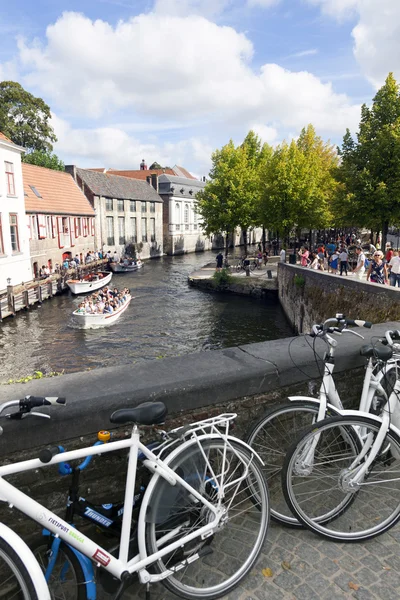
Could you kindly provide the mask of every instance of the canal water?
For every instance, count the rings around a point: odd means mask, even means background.
[[[71,314],[80,300],[69,292],[44,302],[42,306],[20,314],[14,319],[6,319],[0,326],[0,383],[32,374],[36,369],[45,372],[70,372],[107,366],[119,365],[235,346],[248,343],[280,338],[292,335],[292,330],[279,304],[237,296],[207,293],[189,287],[187,280],[188,275],[208,262],[215,261],[215,254],[208,252],[174,257],[166,257],[145,262],[145,268],[138,272],[113,276],[112,283],[118,287],[129,287],[134,297],[128,309],[116,323],[107,328],[88,330],[75,329],[71,325]]]

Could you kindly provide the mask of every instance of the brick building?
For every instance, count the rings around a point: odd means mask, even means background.
[[[53,270],[56,264],[62,264],[64,258],[71,258],[78,254],[82,260],[89,250],[95,250],[95,224],[94,220],[95,212],[85,196],[68,173],[53,170],[33,165],[22,163],[22,170],[26,212],[28,224],[29,240],[32,268],[36,277],[43,264]]]

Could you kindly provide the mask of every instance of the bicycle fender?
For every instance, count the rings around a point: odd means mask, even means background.
[[[37,594],[40,600],[51,600],[50,593],[43,573],[33,553],[24,541],[14,532],[8,527],[2,523],[0,523],[0,535],[14,550],[18,555],[28,570]]]
[[[367,412],[355,410],[348,410],[344,409],[339,411],[336,409],[340,416],[346,417],[359,416],[365,417],[376,422],[380,426],[382,425],[382,421],[380,417]],[[390,422],[390,430],[393,431],[400,439],[400,430],[394,425]]]
[[[79,562],[84,574],[85,578],[86,592],[87,600],[96,600],[97,596],[96,589],[95,576],[92,561],[87,557],[71,546],[69,547],[73,552]]]
[[[312,397],[300,396],[292,396],[287,398],[292,402],[299,401],[305,402],[306,401],[315,405],[318,406],[320,405],[320,400]],[[327,403],[327,409],[335,415],[339,415],[340,411],[336,407],[329,403]]]

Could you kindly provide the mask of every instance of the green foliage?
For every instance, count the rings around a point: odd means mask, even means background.
[[[303,288],[305,285],[305,278],[301,275],[294,274],[294,282],[297,288]]]
[[[18,379],[10,379],[2,383],[2,385],[9,385],[17,383],[27,383],[33,380],[52,377],[60,376],[64,374],[64,371],[60,372],[50,372],[45,374],[40,371],[35,371],[32,375],[24,376]]]
[[[53,148],[52,143],[58,141],[50,124],[51,114],[49,106],[45,103],[43,99],[35,97],[24,89],[19,83],[10,81],[0,82],[0,130],[16,144],[21,146],[29,150],[36,150],[50,154]]]
[[[260,176],[261,186],[260,212],[263,224],[271,229],[278,231],[282,235],[287,235],[293,227],[308,228],[324,228],[331,222],[330,203],[336,191],[337,183],[334,178],[334,173],[338,163],[338,159],[336,151],[330,143],[324,143],[322,139],[317,136],[313,126],[309,126],[303,129],[297,142],[293,141],[289,144],[285,142],[280,145],[272,152],[266,153]]]
[[[150,165],[149,170],[162,169],[164,168],[156,161],[154,162]]]
[[[33,151],[22,156],[22,161],[26,163],[48,168],[53,170],[64,171],[65,167],[64,163],[54,154],[38,150]]]
[[[382,243],[385,244],[387,231],[390,224],[396,224],[400,218],[400,89],[391,72],[385,83],[375,96],[371,109],[364,105],[362,109],[357,141],[353,140],[347,129],[340,152],[342,162],[337,174],[340,185],[337,203],[337,214],[342,223],[356,219],[356,224],[383,231]]]
[[[217,286],[224,285],[228,284],[232,282],[232,277],[228,269],[224,268],[220,271],[216,271],[213,275],[213,279],[215,283]]]

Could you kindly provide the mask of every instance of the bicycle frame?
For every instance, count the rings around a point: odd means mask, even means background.
[[[99,446],[91,446],[55,455],[49,463],[44,464],[37,458],[0,467],[0,500],[14,506],[68,544],[119,579],[124,572],[132,573],[137,572],[141,583],[151,583],[162,580],[173,573],[167,570],[160,574],[149,574],[146,567],[186,543],[200,537],[204,539],[212,534],[224,513],[222,502],[225,488],[238,485],[248,475],[248,465],[239,457],[245,468],[241,476],[225,485],[222,477],[218,482],[217,505],[211,503],[186,481],[178,476],[162,459],[140,442],[139,427],[134,426],[130,438],[120,441],[115,441]],[[100,454],[105,453],[129,448],[129,459],[126,479],[125,504],[121,531],[119,555],[117,559],[73,526],[4,480],[5,476]],[[180,528],[164,536],[158,542],[158,551],[148,557],[145,539],[145,510],[154,487],[160,476],[173,486],[178,483],[207,508],[214,517],[212,521],[176,541],[171,541],[176,535]],[[143,499],[138,521],[138,555],[128,561],[128,555],[133,505],[132,500],[134,494],[138,451],[146,457],[144,464],[153,474]],[[225,445],[223,456],[224,461],[227,446],[233,450],[230,440],[234,441],[249,449],[254,456],[261,460],[256,453],[243,442],[229,435],[227,426],[224,433],[205,433],[205,428],[209,428],[213,418],[196,424],[201,435],[195,435],[195,429],[188,430],[191,436],[176,447],[168,456],[168,462],[172,461],[176,455],[195,443],[201,448],[201,440],[221,439]],[[236,415],[219,415],[218,420],[225,419],[224,425]],[[215,476],[210,465],[210,473]],[[196,560],[196,554],[191,560]]]

